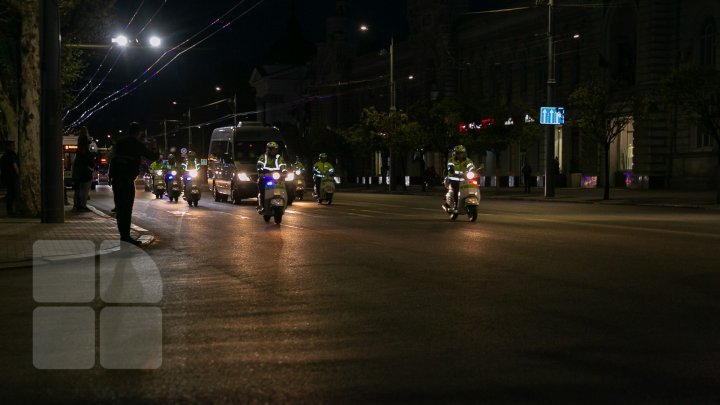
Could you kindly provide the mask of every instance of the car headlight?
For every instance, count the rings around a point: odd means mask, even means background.
[[[250,177],[247,174],[243,172],[242,173],[238,173],[238,179],[241,181],[251,181]]]
[[[189,175],[192,177],[197,177],[198,172],[197,169],[192,169],[190,170],[189,171]]]
[[[177,171],[173,170],[172,172],[171,170],[171,174],[174,176],[177,175]]]
[[[477,175],[473,172],[468,172],[467,174],[467,178],[470,179],[474,179],[476,176]]]
[[[156,175],[161,176],[162,176],[163,173],[162,170],[156,170]]]
[[[280,179],[280,173],[277,172],[273,172],[272,177],[275,181],[276,180]]]
[[[295,170],[295,175],[299,175],[298,176],[302,174],[302,171],[300,170]]]
[[[293,181],[295,176],[295,174],[291,172],[289,172],[286,176],[286,181]]]

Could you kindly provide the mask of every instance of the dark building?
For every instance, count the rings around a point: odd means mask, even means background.
[[[290,99],[302,100],[302,123],[288,111],[279,121],[296,122],[311,139],[319,131],[349,126],[356,122],[362,109],[371,105],[386,112],[390,107],[390,55],[394,61],[397,109],[406,109],[414,102],[458,95],[481,104],[527,105],[529,118],[537,120],[540,107],[545,105],[548,60],[547,41],[547,6],[528,1],[519,1],[507,7],[510,11],[487,13],[469,12],[468,0],[407,0],[408,32],[379,36],[381,40],[370,47],[358,29],[360,22],[353,19],[350,1],[338,0],[335,15],[327,20],[325,43],[318,45],[316,57],[309,63],[254,76],[253,83],[258,90],[259,107],[271,112]],[[688,63],[718,68],[717,26],[720,21],[720,2],[713,0],[684,1],[676,0],[614,0],[603,2],[557,2],[554,8],[555,105],[568,107],[568,96],[580,85],[594,78],[607,79],[623,83],[622,97],[630,95],[641,98],[655,88],[679,66]],[[631,121],[610,147],[610,179],[604,179],[602,173],[603,156],[599,147],[569,125],[556,127],[553,154],[559,158],[563,181],[569,186],[580,186],[582,177],[597,177],[598,185],[608,181],[614,186],[692,188],[712,188],[718,146],[710,135],[699,130],[696,119],[665,110],[641,116],[631,108],[623,112]],[[498,157],[489,152],[475,158],[485,161],[489,176],[518,176],[523,162],[528,160],[541,176],[545,154],[544,141],[514,143]],[[383,157],[379,153],[354,159],[343,174],[350,177],[379,175]],[[296,83],[276,92],[270,103],[268,88],[284,88],[260,82],[284,82],[289,74]],[[408,156],[406,174],[418,175]],[[428,154],[425,159],[438,166],[440,156]],[[389,54],[390,37],[393,41],[393,53]],[[495,117],[500,123],[506,118]]]

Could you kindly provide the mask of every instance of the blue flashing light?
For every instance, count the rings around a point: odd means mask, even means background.
[[[273,186],[273,181],[269,181],[265,184],[268,186]]]
[[[173,180],[174,178],[174,176],[173,175],[169,175],[168,178],[169,180]]]

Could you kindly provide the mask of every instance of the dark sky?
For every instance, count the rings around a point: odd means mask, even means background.
[[[173,46],[196,34],[234,6],[241,4],[222,21],[238,17],[233,23],[193,49],[181,55],[156,77],[140,87],[133,93],[109,105],[86,122],[93,136],[99,137],[101,133],[116,133],[118,129],[126,128],[130,121],[136,120],[147,125],[150,134],[159,131],[162,119],[184,119],[188,106],[198,106],[238,94],[238,111],[247,111],[254,108],[252,91],[247,82],[252,68],[261,64],[273,43],[285,33],[293,8],[307,38],[314,42],[324,41],[326,17],[334,14],[336,0],[267,0],[244,16],[237,17],[258,1],[200,0],[167,0],[161,8],[164,0],[119,0],[116,5],[116,23],[108,33],[121,32],[142,1],[142,6],[127,31],[132,38],[147,23],[147,28],[137,37],[140,41],[153,33],[163,38],[164,45]],[[396,32],[396,37],[402,37],[407,31],[405,0],[351,0],[351,16],[359,21],[366,21],[383,30]],[[99,93],[103,95],[118,89],[136,77],[162,54],[162,50],[143,48],[128,48],[123,53]],[[471,1],[471,10],[502,6],[510,1],[477,1]],[[106,52],[95,52],[91,63],[90,74],[96,69]],[[195,38],[194,42],[217,29],[216,25]],[[112,53],[105,65],[110,65],[116,54]],[[223,88],[222,92],[214,92],[216,84]],[[150,16],[158,12],[149,24]],[[229,109],[215,114],[229,113]],[[175,107],[171,101],[178,101]]]

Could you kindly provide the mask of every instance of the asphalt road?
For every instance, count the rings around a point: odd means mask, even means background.
[[[106,370],[97,365],[93,370],[35,370],[32,365],[32,274],[26,270],[5,271],[3,277],[14,293],[3,298],[8,328],[17,331],[3,349],[2,391],[14,399],[68,401],[78,398],[111,402],[143,400],[181,402],[371,402],[382,401],[597,402],[720,401],[720,248],[720,216],[717,212],[689,209],[489,200],[482,202],[477,222],[449,221],[440,208],[439,197],[350,193],[338,193],[331,207],[304,200],[290,207],[280,226],[264,223],[249,200],[240,206],[214,202],[206,193],[198,208],[153,199],[138,189],[133,222],[156,235],[156,241],[145,249],[162,274],[162,366],[155,370]],[[112,205],[109,190],[100,188],[90,203],[108,212]]]

